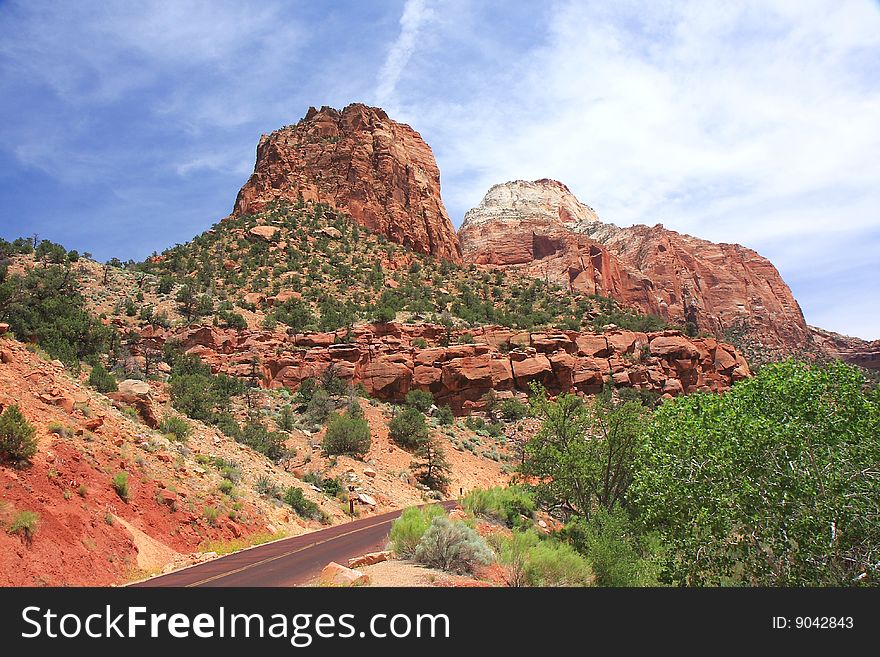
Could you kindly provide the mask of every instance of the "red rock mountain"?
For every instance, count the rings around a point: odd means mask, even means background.
[[[299,198],[329,204],[349,214],[360,224],[414,250],[455,262],[462,262],[459,241],[440,196],[440,174],[432,150],[411,126],[392,121],[383,110],[352,103],[341,111],[328,107],[310,108],[302,121],[262,137],[259,142],[254,173],[239,192],[233,211],[234,215],[258,212],[275,199],[296,202]]]
[[[601,222],[593,210],[579,202],[564,184],[550,180],[516,181],[492,187],[478,206],[467,213],[459,234],[466,262],[505,266],[564,285],[578,291],[612,297],[625,306],[661,316],[682,326],[692,321],[699,329],[721,337],[729,330],[745,327],[749,336],[768,349],[792,352],[810,347],[811,336],[798,303],[772,263],[750,249],[734,244],[717,244],[672,231],[660,225],[623,228]]]

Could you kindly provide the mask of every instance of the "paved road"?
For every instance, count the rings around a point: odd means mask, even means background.
[[[282,587],[300,585],[313,580],[328,562],[335,561],[344,565],[349,558],[380,549],[386,544],[391,523],[400,515],[398,511],[362,519],[252,548],[161,576],[156,577],[131,585],[138,587],[187,587],[202,586],[225,587],[243,586],[254,587]],[[454,508],[456,501],[449,501],[441,503],[446,509]]]

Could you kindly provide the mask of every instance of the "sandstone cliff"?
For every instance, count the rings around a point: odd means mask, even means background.
[[[751,250],[736,244],[716,244],[666,229],[660,225],[623,228],[601,222],[594,211],[579,202],[564,185],[555,181],[541,180],[532,182],[516,181],[492,187],[478,207],[467,212],[460,234],[465,261],[511,267],[582,292],[612,297],[623,305],[660,316],[684,326],[691,322],[698,329],[721,337],[731,330],[745,328],[750,339],[771,350],[792,351],[807,349],[811,344],[810,332],[795,298],[771,262]]]
[[[310,108],[303,120],[262,137],[258,146],[254,173],[238,193],[233,215],[258,212],[275,200],[294,202],[301,199],[327,203],[349,214],[360,224],[416,251],[456,262],[461,262],[459,241],[440,197],[440,174],[431,149],[412,127],[392,121],[382,109],[353,104],[340,111],[328,107]]]

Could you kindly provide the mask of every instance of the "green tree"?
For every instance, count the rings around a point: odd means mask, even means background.
[[[762,367],[756,377],[738,383],[722,396],[700,393],[669,400],[657,410],[641,451],[641,466],[630,493],[644,524],[659,531],[670,548],[664,567],[664,578],[682,584],[807,585],[849,585],[863,580],[876,581],[880,559],[880,439],[880,408],[876,391],[868,393],[861,371],[838,361],[819,366],[790,361]]]
[[[95,362],[89,375],[88,383],[99,392],[104,393],[116,391],[118,388],[116,378],[99,362]]]
[[[361,417],[353,416],[347,412],[339,415],[334,414],[329,420],[323,443],[324,450],[331,455],[345,454],[360,457],[368,452],[371,444],[370,427],[366,420]]]
[[[412,407],[406,407],[399,411],[389,423],[389,435],[394,442],[405,448],[415,448],[422,444],[428,437],[428,427],[426,423],[424,413]]]
[[[179,311],[183,314],[187,321],[191,321],[195,317],[198,302],[198,298],[189,285],[183,285],[178,291],[175,300],[177,302]]]
[[[438,440],[434,438],[428,438],[418,446],[414,454],[416,458],[410,465],[410,469],[414,472],[416,479],[422,484],[433,490],[445,493],[448,488],[451,467]]]
[[[412,389],[405,395],[405,403],[409,406],[418,410],[423,413],[427,413],[434,403],[434,397],[428,392],[417,389]]]
[[[648,419],[648,411],[635,401],[617,404],[597,398],[586,401],[572,394],[560,395],[556,401],[549,401],[543,393],[533,396],[533,414],[542,420],[542,427],[524,446],[524,461],[520,467],[521,474],[535,482],[532,486],[539,502],[567,519],[574,515],[588,518],[596,508],[612,509],[621,501],[632,480],[634,460],[639,441]]]

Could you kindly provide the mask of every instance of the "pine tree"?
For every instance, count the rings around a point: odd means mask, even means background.
[[[441,446],[436,438],[430,438],[421,444],[414,454],[417,459],[410,464],[410,469],[414,471],[417,480],[432,490],[443,492],[447,490],[450,481],[448,475],[451,471],[451,467]]]

